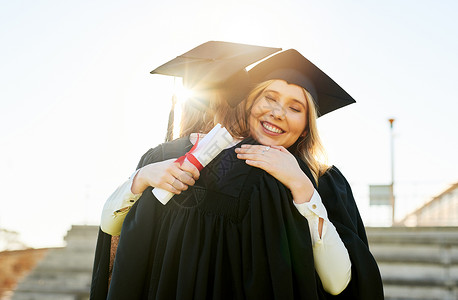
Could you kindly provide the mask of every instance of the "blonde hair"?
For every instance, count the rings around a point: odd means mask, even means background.
[[[208,98],[208,103],[204,109],[198,107],[191,101],[187,101],[183,109],[180,131],[180,137],[186,136],[194,132],[205,133],[209,132],[214,126],[218,122],[228,130],[234,138],[242,139],[250,136],[250,129],[248,121],[253,105],[262,95],[265,89],[276,80],[268,80],[255,86],[248,95],[246,99],[233,108],[228,105],[219,92],[215,92]],[[312,95],[302,87],[307,103],[307,110],[305,135],[300,137],[290,148],[294,154],[300,157],[307,165],[311,171],[316,183],[318,183],[318,178],[327,171],[329,167],[326,163],[327,156],[318,133],[317,122],[317,110]]]
[[[179,137],[184,137],[189,135],[192,133],[206,133],[210,131],[214,125],[212,114],[209,112],[207,113],[208,108],[202,109],[197,107],[191,103],[192,99],[190,99],[183,104],[182,113],[180,123],[180,128]]]
[[[316,182],[318,185],[318,178],[322,175],[329,169],[329,165],[327,163],[327,155],[320,138],[317,125],[317,111],[315,103],[311,94],[307,90],[303,89],[305,95],[307,100],[308,112],[306,131],[305,136],[299,138],[296,145],[296,152],[305,162],[309,167]]]
[[[242,131],[243,126],[239,123],[243,121],[238,117],[245,114],[243,106],[240,103],[234,108],[230,106],[219,91],[213,91],[207,96],[206,103],[196,103],[196,99],[190,99],[185,102],[182,112],[182,117],[180,123],[180,137],[188,136],[192,133],[208,133],[217,123],[221,123],[223,127],[225,127],[234,138],[241,139],[246,138],[249,134],[249,132]]]

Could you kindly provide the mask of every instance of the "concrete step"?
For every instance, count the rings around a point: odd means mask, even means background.
[[[20,283],[16,289],[16,291],[58,291],[62,292],[69,291],[86,291],[90,288],[91,278],[91,272],[74,272],[50,270],[48,271],[44,271],[34,272],[27,277],[27,279]]]
[[[391,284],[385,284],[384,287],[385,296],[385,300],[454,300],[458,299],[458,288],[447,289],[439,287],[425,286],[410,286]]]
[[[77,271],[82,271],[91,272],[93,266],[94,254],[94,250],[81,252],[67,251],[69,250],[64,248],[62,249],[50,249],[47,254],[45,258],[38,264],[35,270],[37,272],[42,270],[46,271],[47,270],[66,271],[70,272]]]
[[[417,263],[404,263],[400,262],[392,263],[386,263],[378,263],[384,282],[402,282],[406,285],[429,285],[451,287],[458,286],[458,264],[450,267],[433,264]]]
[[[81,294],[77,294],[55,293],[42,293],[34,292],[30,291],[32,292],[23,292],[15,293],[12,299],[15,300],[89,300],[89,294],[87,293]]]
[[[421,244],[430,245],[434,244],[447,245],[458,245],[458,231],[457,227],[370,227],[366,228],[369,244],[371,245],[379,243],[402,244]]]
[[[370,249],[377,261],[390,261],[394,262],[398,261],[403,262],[419,262],[443,264],[458,264],[458,245],[428,244],[398,243],[389,243],[372,243]]]
[[[97,237],[99,228],[98,226],[89,226],[73,225],[69,232],[67,234],[65,238],[66,244],[66,248],[71,249],[77,251],[94,251],[96,246]]]
[[[85,236],[89,234],[92,235],[97,235],[99,228],[99,226],[97,225],[72,225],[70,229],[67,233],[66,237],[72,236],[76,236],[80,235]]]

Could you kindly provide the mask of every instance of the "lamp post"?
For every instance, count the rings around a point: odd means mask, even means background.
[[[392,226],[394,225],[395,221],[395,206],[394,185],[394,141],[393,128],[393,124],[395,120],[393,117],[388,120],[390,124],[390,133],[391,137],[390,141],[391,159],[391,175],[390,194],[392,210]]]

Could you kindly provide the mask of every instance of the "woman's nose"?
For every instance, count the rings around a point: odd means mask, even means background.
[[[274,118],[278,119],[282,119],[284,118],[286,113],[285,110],[280,104],[276,104],[271,107],[271,114]]]

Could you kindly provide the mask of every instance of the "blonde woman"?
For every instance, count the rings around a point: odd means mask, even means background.
[[[235,149],[238,158],[246,161],[248,165],[259,168],[270,174],[287,187],[299,212],[308,219],[311,237],[315,267],[325,292],[319,297],[326,298],[332,293],[342,299],[383,299],[383,288],[379,269],[369,249],[365,230],[349,185],[345,178],[335,166],[330,167],[321,161],[326,155],[319,138],[316,121],[317,117],[325,114],[354,100],[328,76],[295,50],[291,49],[276,55],[254,67],[250,72],[253,82],[262,82],[250,93],[244,106],[246,110],[244,117],[245,130],[262,145],[241,145]],[[351,263],[347,260],[349,256]]]

